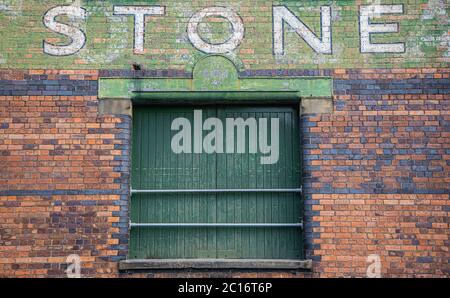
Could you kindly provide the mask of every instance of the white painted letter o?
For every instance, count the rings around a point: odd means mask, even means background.
[[[244,37],[244,25],[242,20],[236,12],[229,8],[223,7],[208,7],[194,14],[189,21],[187,31],[190,42],[194,45],[194,47],[203,52],[211,54],[221,54],[230,52],[237,48],[243,39]],[[198,34],[198,26],[203,19],[209,16],[220,16],[228,20],[232,24],[233,32],[229,39],[225,42],[220,44],[211,44],[204,41]]]

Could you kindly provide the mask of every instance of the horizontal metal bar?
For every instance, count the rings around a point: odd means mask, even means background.
[[[153,189],[143,189],[141,190],[131,189],[131,194],[138,193],[156,193],[154,194],[163,193],[302,193],[302,187],[298,188],[284,189],[157,189],[159,190]]]
[[[302,228],[304,224],[300,223],[130,223],[130,227],[238,227],[236,228],[243,227],[251,227],[256,228],[260,227],[264,228],[269,227],[291,227]]]

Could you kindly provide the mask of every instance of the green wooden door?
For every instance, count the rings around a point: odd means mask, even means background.
[[[298,188],[301,182],[298,113],[293,107],[254,107],[192,106],[187,107],[136,107],[133,112],[132,159],[132,189],[275,189]],[[302,231],[296,227],[131,227],[130,258],[264,258],[271,259],[302,258]],[[298,223],[302,217],[301,196],[297,193],[234,193],[185,193],[133,194],[131,200],[131,222],[136,223]],[[173,140],[182,127],[174,125],[174,119],[181,119],[188,124],[190,138],[185,134],[183,140],[175,143],[183,145],[184,151],[173,147]],[[207,137],[214,127],[217,131],[214,140]],[[278,153],[274,148],[276,132],[278,136]],[[207,144],[215,145],[214,150],[206,149]],[[264,144],[271,144],[273,149],[269,152]],[[194,112],[201,115],[201,121],[194,117]],[[234,139],[230,132],[233,127]]]

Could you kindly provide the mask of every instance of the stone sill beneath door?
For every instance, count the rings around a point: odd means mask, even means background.
[[[265,270],[312,270],[312,260],[278,259],[131,259],[127,260],[119,261],[119,270],[140,270],[171,269],[175,270],[180,269],[218,269]]]

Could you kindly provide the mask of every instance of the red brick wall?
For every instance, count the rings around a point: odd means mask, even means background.
[[[82,276],[147,276],[160,277],[177,276],[292,277],[313,276],[317,277],[366,276],[368,254],[380,255],[382,275],[388,277],[445,277],[450,274],[449,261],[449,152],[449,69],[432,69],[355,70],[341,69],[330,71],[334,79],[334,113],[303,116],[306,254],[315,261],[311,273],[279,272],[172,272],[118,273],[117,262],[126,257],[128,246],[128,198],[130,117],[116,115],[98,116],[97,71],[0,70],[0,167],[0,277],[65,276],[66,256],[75,253],[82,257]]]
[[[122,209],[121,186],[128,178],[115,168],[121,166],[122,146],[128,142],[127,138],[121,138],[119,134],[129,132],[126,128],[117,128],[130,120],[123,117],[99,116],[97,112],[98,101],[96,95],[97,71],[50,71],[33,70],[29,71],[0,71],[0,79],[14,80],[12,89],[22,82],[27,82],[25,93],[38,94],[48,91],[49,95],[0,96],[0,277],[65,276],[66,257],[71,254],[81,255],[82,275],[109,276],[116,274],[118,265],[110,260],[120,254],[116,245],[120,245],[122,240],[114,236],[120,233],[119,216]],[[66,86],[73,95],[57,96],[58,92],[68,92],[61,86]],[[46,89],[45,86],[58,86],[60,90]],[[90,81],[94,84],[82,85],[82,81]],[[41,91],[32,86],[44,86]]]
[[[304,143],[310,146],[305,155],[306,163],[306,187],[311,195],[307,204],[311,209],[312,254],[316,261],[314,272],[320,276],[366,276],[367,256],[374,253],[380,256],[382,277],[441,277],[450,275],[449,254],[449,220],[450,202],[448,193],[450,180],[449,171],[450,135],[449,131],[450,109],[448,89],[449,69],[373,69],[351,70],[339,69],[334,71],[335,111],[330,115],[314,115],[307,117]]]

